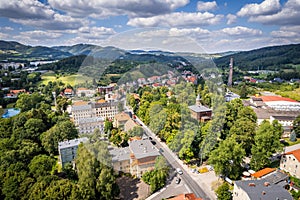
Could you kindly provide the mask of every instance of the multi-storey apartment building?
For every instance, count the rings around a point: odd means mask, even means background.
[[[113,118],[118,112],[118,102],[85,102],[87,103],[76,104],[72,105],[71,112],[75,125],[78,126],[81,119],[96,117],[101,117],[104,119],[108,118],[109,119],[113,119]]]
[[[104,119],[101,117],[88,117],[90,118],[85,118],[79,119],[78,128],[79,133],[82,134],[91,134],[96,130],[94,129],[99,129],[100,133],[103,133],[104,131]]]
[[[85,138],[81,138],[70,140],[65,141],[61,142],[58,143],[59,157],[63,168],[65,165],[66,164],[71,162],[76,158],[77,152],[77,150],[80,143],[84,143],[88,141],[88,138],[84,137]]]

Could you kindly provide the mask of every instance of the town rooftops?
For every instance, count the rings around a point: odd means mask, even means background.
[[[252,176],[256,178],[260,178],[270,173],[275,171],[277,169],[273,168],[265,168],[263,169],[258,171],[251,175]]]
[[[286,190],[281,186],[276,184],[272,184],[263,179],[259,180],[255,180],[239,181],[235,181],[235,187],[241,188],[248,195],[249,199],[258,200],[290,200],[294,199],[292,197],[287,190]]]
[[[191,105],[193,106],[189,106],[189,109],[193,111],[198,113],[201,112],[209,112],[213,110],[211,109],[201,105]]]
[[[71,147],[77,146],[81,143],[84,143],[88,141],[88,138],[86,137],[82,137],[84,138],[79,138],[71,140],[69,140],[61,142],[58,143],[58,147],[59,149],[63,149]]]
[[[131,159],[130,158],[130,151],[129,147],[125,147],[123,148],[114,148],[109,151],[112,156],[112,162],[117,162],[127,160]]]
[[[294,156],[300,163],[300,149],[298,149],[285,153],[285,155],[292,155],[290,154],[294,155]]]
[[[150,141],[151,140],[134,140],[129,142],[129,147],[131,151],[134,155],[136,159],[139,159],[152,156],[158,156],[160,155],[157,149]]]
[[[286,183],[284,184],[286,184],[288,183],[284,181],[286,181],[289,177],[288,175],[278,170],[275,171],[269,174],[264,177],[264,180],[273,184],[277,184],[283,181]]]

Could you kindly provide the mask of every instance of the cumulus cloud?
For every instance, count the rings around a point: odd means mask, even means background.
[[[281,29],[274,31],[272,31],[271,34],[274,38],[283,38],[287,39],[291,42],[299,42],[300,40],[300,25],[298,26],[284,26],[279,28]]]
[[[237,17],[238,16],[231,14],[229,14],[226,16],[227,20],[227,24],[229,25],[235,23],[236,23]]]
[[[300,1],[298,0],[288,0],[283,7],[279,12],[273,14],[265,15],[251,16],[249,20],[249,21],[254,22],[259,22],[264,24],[273,25],[300,25],[300,11],[299,13],[300,7]]]
[[[78,34],[79,36],[88,39],[101,39],[106,38],[116,33],[112,28],[102,27],[81,27],[80,29],[79,27]]]
[[[53,39],[61,37],[63,35],[60,33],[47,31],[35,30],[33,31],[28,31],[20,32],[20,37],[29,37],[37,39]]]
[[[253,36],[262,35],[262,31],[257,29],[253,29],[246,27],[241,26],[238,26],[230,28],[225,28],[219,31],[221,33],[223,33],[230,36]]]
[[[0,27],[0,31],[13,31],[14,29],[14,28],[7,26],[3,27]]]
[[[200,11],[206,11],[213,10],[217,8],[217,4],[216,1],[208,2],[198,1],[197,6],[197,10]]]
[[[168,14],[164,15],[160,15],[152,17],[144,18],[135,18],[129,19],[127,25],[138,27],[148,27],[163,26],[167,27],[184,26],[190,26],[209,25],[216,24],[220,22],[223,17],[223,15],[217,15],[207,12],[202,13],[200,12],[193,13],[181,12],[175,12]]]
[[[243,16],[241,17],[248,16],[267,15],[274,14],[278,12],[281,8],[281,6],[279,0],[264,0],[263,2],[259,4],[255,3],[251,4],[247,4],[243,7],[240,10],[237,14],[239,16]]]
[[[105,17],[119,15],[128,15],[132,17],[147,17],[156,15],[169,13],[172,11],[189,3],[189,0],[170,0],[166,1],[154,0],[125,0],[121,1],[111,0],[63,0],[65,1],[57,0],[48,0],[48,2],[53,8],[57,9],[62,10],[73,16],[84,16],[101,17]]]

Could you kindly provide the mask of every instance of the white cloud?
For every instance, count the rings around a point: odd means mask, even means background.
[[[238,26],[230,28],[225,28],[219,31],[221,33],[228,34],[226,35],[233,36],[243,36],[241,37],[250,36],[255,36],[262,35],[262,31],[257,29],[253,29],[246,27],[241,26]]]
[[[202,13],[200,12],[193,13],[181,12],[175,12],[173,13],[164,15],[160,15],[152,17],[144,18],[135,18],[129,19],[127,25],[138,27],[148,27],[163,26],[167,27],[184,26],[192,26],[207,25],[211,25],[219,23],[223,17],[223,15],[217,15],[207,12]]]
[[[3,27],[0,27],[0,31],[13,31],[14,29],[14,28],[7,26]]]
[[[247,4],[243,7],[240,10],[237,14],[239,16],[251,16],[264,15],[268,15],[277,13],[280,10],[281,6],[279,0],[264,0],[263,2],[259,4],[255,3],[251,4]]]
[[[296,26],[284,26],[279,28],[281,29],[274,31],[272,31],[271,34],[275,39],[284,39],[285,41],[285,43],[299,43],[300,41],[300,25]]]
[[[2,40],[6,40],[10,38],[11,37],[7,34],[3,33],[0,32],[0,39]]]
[[[79,27],[78,34],[79,36],[88,39],[101,39],[106,38],[110,36],[115,34],[116,33],[112,28],[100,27],[81,27],[80,29]]]
[[[264,15],[252,16],[250,17],[249,21],[254,22],[259,22],[264,24],[273,25],[300,25],[300,11],[299,13],[300,7],[300,0],[288,0],[280,11],[276,13],[268,15]]]
[[[236,23],[237,17],[238,16],[231,14],[229,14],[226,16],[227,20],[227,24],[229,25],[235,23]]]
[[[19,35],[20,33],[19,37],[30,37],[36,39],[53,39],[61,37],[63,35],[60,33],[52,32],[48,31],[34,30],[35,31],[30,31],[20,32]]]
[[[198,1],[197,6],[197,10],[200,11],[206,11],[213,10],[217,8],[217,4],[216,1],[208,2]]]
[[[128,15],[132,17],[147,17],[156,15],[169,13],[172,11],[189,3],[189,0],[169,0],[165,1],[155,0],[125,0],[121,1],[111,0],[63,0],[65,1],[57,0],[48,0],[48,2],[53,8],[57,9],[62,10],[73,16],[84,16],[101,17],[105,17],[119,15]]]

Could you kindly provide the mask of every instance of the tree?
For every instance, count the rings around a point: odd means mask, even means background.
[[[279,140],[280,138],[273,125],[272,125],[267,121],[263,121],[259,127],[254,138],[255,143],[252,147],[251,152],[252,156],[250,164],[251,166],[254,170],[258,170],[270,164],[270,159],[269,159],[273,153],[279,152],[281,149],[281,145]]]
[[[297,141],[296,135],[294,130],[293,130],[290,135],[290,138],[289,138],[291,142],[293,142]]]
[[[104,125],[104,133],[107,134],[112,130],[113,126],[113,124],[111,120],[107,119],[106,118]]]
[[[241,163],[242,165],[242,160],[246,154],[241,144],[237,143],[235,139],[233,137],[229,137],[225,140],[220,142],[220,143],[219,147],[212,151],[208,160],[209,163],[213,165],[216,173],[228,176],[233,179],[237,179],[239,176],[242,170]]]
[[[226,183],[224,183],[220,186],[218,187],[216,191],[217,197],[218,199],[223,200],[230,200],[232,199],[232,195],[230,191],[229,192],[230,187],[229,189],[229,184],[225,182]]]
[[[16,103],[16,108],[22,109],[20,110],[23,112],[33,109],[31,108],[36,108],[43,99],[44,98],[42,94],[41,96],[40,94],[36,92],[30,95],[30,94],[23,93],[18,96],[18,99]]]
[[[73,191],[75,188],[76,187],[74,183],[67,179],[63,179],[59,180],[56,180],[51,182],[44,192],[45,194],[45,199],[57,199],[66,200],[71,199]]]
[[[39,142],[40,140],[39,136],[46,130],[46,128],[45,124],[44,124],[42,119],[38,119],[32,118],[30,119],[28,119],[25,124],[24,127],[25,128],[23,132],[20,136],[22,139],[31,139],[36,142]]]
[[[55,159],[46,155],[37,155],[39,156],[35,156],[31,161],[29,165],[29,169],[31,174],[33,174],[34,177],[37,178],[40,176],[43,176],[50,175],[50,171],[51,172],[54,165],[55,165],[56,161]]]
[[[242,146],[245,150],[247,155],[249,155],[251,152],[252,145],[254,144],[254,138],[256,126],[256,122],[254,122],[250,120],[247,118],[243,117],[243,118],[238,119],[231,128],[229,132],[229,135],[235,137],[236,140],[239,144],[240,142]]]
[[[56,154],[58,151],[58,142],[62,142],[61,141],[73,139],[78,137],[78,132],[74,125],[71,121],[67,120],[65,121],[60,121],[55,125],[47,131],[42,134],[41,137],[42,144],[46,151],[50,154]]]
[[[144,129],[143,128],[139,126],[136,126],[134,127],[130,130],[128,132],[129,136],[132,137],[136,136],[141,137],[142,137],[144,133]]]
[[[294,130],[297,137],[298,139],[300,136],[300,115],[298,116],[297,116],[293,123],[293,130]]]
[[[113,199],[118,196],[120,191],[118,185],[116,184],[116,180],[114,176],[113,177],[113,172],[112,168],[105,167],[101,169],[101,172],[97,180],[96,188],[98,192],[104,199]]]

